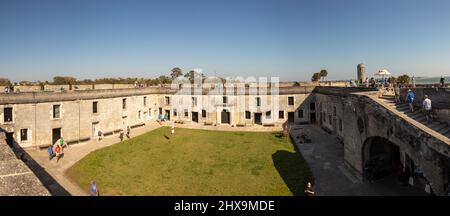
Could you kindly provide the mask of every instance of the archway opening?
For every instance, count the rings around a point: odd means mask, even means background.
[[[419,167],[406,153],[402,152],[398,145],[382,137],[370,137],[364,142],[362,154],[363,158],[363,169],[364,179],[372,184],[377,190],[399,195],[426,195],[425,188],[425,183],[428,182],[422,172],[421,174],[417,173]]]
[[[373,137],[366,140],[364,147],[364,169],[366,173],[366,178],[373,180],[377,180],[393,175],[398,175],[403,171],[400,154],[400,150],[398,146],[386,139],[381,137]]]

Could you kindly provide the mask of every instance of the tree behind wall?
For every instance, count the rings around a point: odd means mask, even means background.
[[[321,77],[319,73],[314,73],[312,77],[312,81],[315,82],[319,81]]]
[[[327,70],[323,69],[319,72],[319,74],[322,79],[323,81],[324,79],[328,74]]]
[[[0,86],[7,86],[11,85],[11,83],[9,79],[4,78],[0,78]]]
[[[397,82],[400,84],[409,84],[410,80],[410,77],[408,75],[404,74],[405,75],[402,75],[397,78]]]
[[[65,76],[55,76],[53,79],[53,84],[58,85],[72,85],[77,83],[77,79],[73,77]]]
[[[183,75],[182,70],[178,67],[173,68],[171,71],[172,73],[170,75],[172,79],[174,79],[178,77]]]

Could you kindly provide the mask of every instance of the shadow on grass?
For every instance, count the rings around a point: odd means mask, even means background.
[[[285,183],[294,196],[303,196],[305,188],[308,181],[313,182],[311,173],[308,167],[301,154],[300,154],[296,148],[296,152],[292,152],[280,150],[271,155],[275,166],[275,167]]]

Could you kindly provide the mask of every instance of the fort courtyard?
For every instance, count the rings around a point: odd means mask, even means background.
[[[89,188],[90,180],[95,180],[103,195],[300,195],[311,175],[306,164],[296,151],[288,136],[280,132],[241,132],[200,130],[177,128],[173,136],[170,131],[170,127],[161,127],[152,131],[108,147],[92,152],[66,171],[69,177],[79,184],[83,188]]]

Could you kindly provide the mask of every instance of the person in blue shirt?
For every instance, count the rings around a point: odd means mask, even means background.
[[[411,112],[414,112],[414,109],[413,104],[415,96],[414,92],[410,89],[409,88],[406,98],[408,105],[409,103],[409,108]]]
[[[90,191],[90,195],[93,196],[99,196],[99,192],[96,185],[95,181],[92,181],[91,184]]]
[[[54,156],[53,147],[51,144],[48,148],[49,159],[50,161],[53,157]]]

